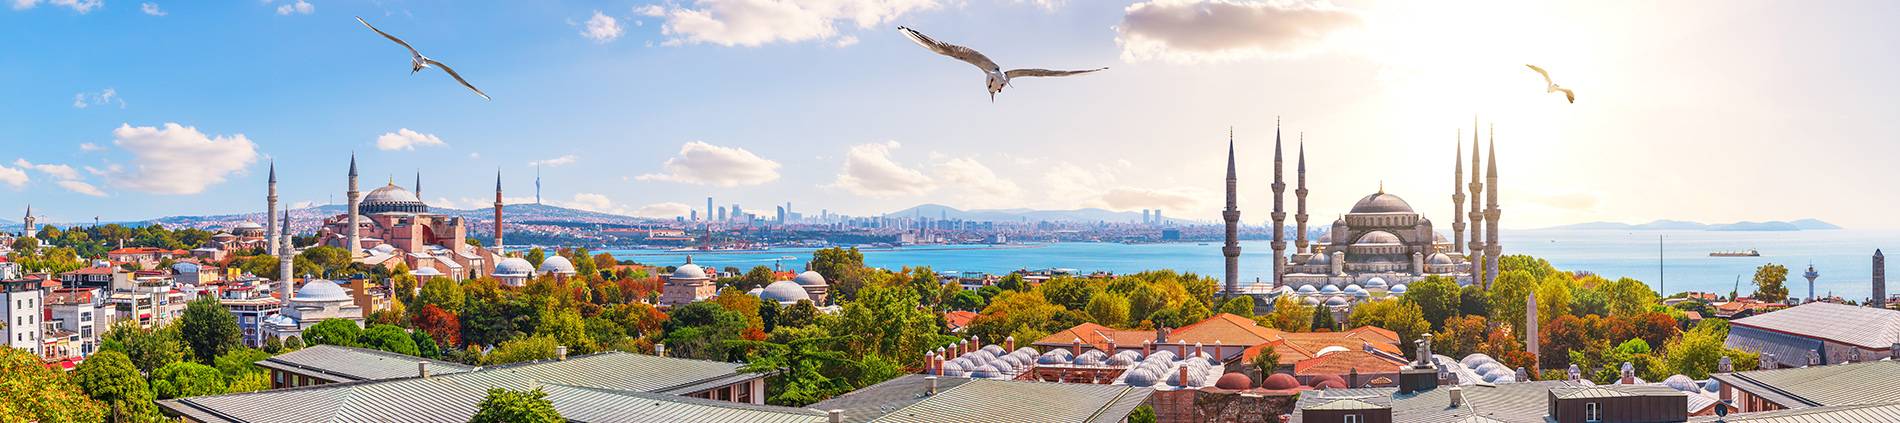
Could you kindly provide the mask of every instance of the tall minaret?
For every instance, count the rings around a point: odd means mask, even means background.
[[[494,211],[494,252],[499,256],[504,255],[503,230],[503,211],[504,207],[503,203],[501,174],[498,169],[495,190],[495,196],[493,205]]]
[[[348,251],[352,258],[356,257],[361,253],[360,230],[360,194],[358,190],[358,174],[355,156],[352,153],[348,177],[348,189],[346,193],[348,205],[347,210],[347,243],[344,248]]]
[[[1874,254],[1872,260],[1872,281],[1873,297],[1869,304],[1877,308],[1885,308],[1885,302],[1887,298],[1886,292],[1885,273],[1885,264],[1884,255],[1878,248]]]
[[[1460,128],[1454,140],[1455,157],[1454,162],[1454,193],[1452,197],[1454,203],[1452,231],[1454,235],[1451,240],[1453,251],[1463,253],[1465,249],[1463,244],[1465,240],[1464,235],[1466,225],[1463,211],[1465,198],[1462,160],[1462,148],[1460,144],[1462,140],[1462,132]]]
[[[1474,284],[1488,288],[1485,277],[1484,220],[1484,216],[1481,210],[1481,196],[1485,187],[1479,173],[1481,156],[1479,146],[1478,120],[1474,114],[1474,133],[1472,143],[1473,156],[1471,162],[1473,171],[1469,187],[1472,200],[1468,216],[1472,226],[1470,236],[1468,256],[1475,256],[1475,259],[1469,259],[1471,266],[1471,277]]]
[[[280,232],[275,236],[279,239],[278,248],[275,253],[278,257],[279,265],[279,274],[280,284],[278,288],[282,303],[287,307],[293,296],[294,278],[292,241],[289,230],[289,216],[286,212],[282,218],[282,222],[278,227]]]
[[[267,252],[276,253],[280,242],[275,234],[279,232],[277,228],[277,206],[278,198],[276,186],[277,182],[274,166],[274,159],[270,165],[267,186],[267,212],[264,218],[266,226],[265,237],[267,241]],[[284,213],[288,215],[288,209]]]
[[[422,193],[420,173],[421,172],[417,171],[415,177],[415,181],[414,186],[413,193],[418,199],[422,198]]]
[[[1495,125],[1491,130],[1491,138],[1486,155],[1486,182],[1490,190],[1486,192],[1485,229],[1486,234],[1485,251],[1486,260],[1485,267],[1486,272],[1485,286],[1489,287],[1491,282],[1495,281],[1499,272],[1498,265],[1502,252],[1500,240],[1499,226],[1500,210],[1498,206],[1499,187],[1498,185],[1495,146]]]
[[[1241,248],[1238,243],[1238,226],[1241,212],[1237,209],[1237,179],[1232,131],[1230,127],[1229,150],[1225,183],[1226,187],[1226,206],[1223,212],[1223,217],[1225,224],[1225,241],[1222,251],[1225,262],[1225,293],[1230,298],[1239,294],[1239,268],[1238,259],[1241,252]]]
[[[1274,157],[1274,174],[1271,186],[1274,196],[1273,210],[1270,215],[1272,221],[1271,230],[1273,235],[1271,246],[1273,250],[1272,267],[1272,278],[1273,286],[1277,287],[1282,285],[1282,276],[1285,263],[1285,250],[1286,246],[1284,224],[1286,214],[1284,210],[1284,197],[1285,185],[1283,181],[1283,161],[1279,126],[1276,119],[1276,125]]]
[[[1307,237],[1307,227],[1308,217],[1306,203],[1308,190],[1306,186],[1306,170],[1304,154],[1303,131],[1300,136],[1297,169],[1297,187],[1295,191],[1297,202],[1295,218],[1296,228],[1295,252],[1310,252]]]

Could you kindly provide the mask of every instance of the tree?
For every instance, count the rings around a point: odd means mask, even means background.
[[[398,326],[382,324],[372,325],[362,332],[360,337],[361,347],[414,356],[419,355],[418,347],[408,333]]]
[[[1485,288],[1478,284],[1473,284],[1460,288],[1459,297],[1458,316],[1476,316],[1489,318],[1491,315]]]
[[[1237,296],[1222,303],[1218,311],[1220,313],[1233,314],[1238,316],[1250,318],[1254,316],[1254,303],[1252,297],[1248,296]]]
[[[169,326],[155,331],[142,328],[132,321],[126,320],[115,324],[105,335],[101,343],[100,350],[114,350],[125,354],[141,373],[148,373],[167,364],[182,360],[185,355],[177,326]]]
[[[0,347],[0,416],[8,416],[0,420],[54,423],[88,423],[102,421],[106,413],[103,405],[89,397],[67,374],[50,369],[43,365],[39,357],[25,350]]]
[[[179,324],[181,336],[199,363],[211,363],[214,358],[230,350],[241,346],[242,333],[233,314],[219,303],[215,296],[204,296],[190,302]]]
[[[232,350],[215,358],[213,366],[222,374],[227,382],[233,382],[247,374],[256,373],[264,373],[265,369],[254,364],[255,363],[269,358],[273,355],[262,350],[241,347]]]
[[[1573,282],[1567,275],[1556,273],[1546,278],[1536,286],[1534,293],[1537,301],[1539,323],[1570,314],[1572,301]]]
[[[1063,306],[1068,309],[1075,310],[1084,309],[1090,297],[1101,291],[1101,287],[1095,285],[1084,279],[1069,277],[1057,277],[1045,282],[1038,288],[1050,302]]]
[[[1757,288],[1753,297],[1764,302],[1781,302],[1787,299],[1788,291],[1785,285],[1788,271],[1786,267],[1778,264],[1766,264],[1758,267],[1752,279]]]
[[[404,304],[412,304],[417,294],[420,283],[405,263],[398,262],[394,268],[390,271],[391,275],[392,295],[397,302]]]
[[[1349,327],[1371,326],[1383,328],[1394,331],[1399,337],[1399,344],[1408,356],[1412,354],[1415,346],[1411,341],[1422,339],[1422,335],[1431,331],[1431,325],[1425,319],[1420,306],[1408,300],[1382,301],[1363,302],[1354,308],[1349,317]]]
[[[985,299],[980,295],[973,291],[959,289],[957,293],[953,295],[947,305],[953,309],[960,310],[973,311],[982,309],[985,303]]]
[[[546,399],[547,393],[538,387],[531,391],[524,391],[496,388],[488,389],[486,398],[479,404],[477,413],[470,418],[469,423],[565,423],[566,421],[554,407],[551,401]]]
[[[283,345],[283,349],[286,351],[295,351],[300,350],[306,347],[306,345],[300,336],[292,335],[284,340]]]
[[[1459,313],[1460,299],[1460,288],[1454,279],[1438,275],[1432,275],[1409,285],[1402,298],[1417,305],[1434,330],[1442,329],[1444,323]]]
[[[302,251],[297,257],[317,266],[320,270],[320,277],[336,277],[344,275],[343,271],[348,269],[352,261],[349,251],[339,247],[325,246],[317,246]]]
[[[484,361],[490,365],[496,365],[535,360],[545,360],[557,358],[556,348],[559,343],[554,338],[543,335],[537,335],[503,342],[487,355]]]
[[[1128,324],[1129,316],[1129,301],[1118,293],[1106,292],[1092,297],[1084,311],[1099,324],[1112,327],[1121,327]]]
[[[848,336],[818,336],[823,332],[820,328],[804,337],[777,342],[755,341],[731,341],[734,346],[751,350],[747,364],[739,370],[749,372],[775,372],[779,375],[766,400],[771,404],[798,407],[808,405],[852,390],[854,386],[848,379],[841,377],[844,373],[860,371],[861,363],[835,346],[852,337]]]
[[[465,301],[465,294],[459,283],[453,279],[437,276],[425,282],[421,291],[417,296],[415,305],[424,307],[429,306],[435,306],[453,313],[460,313]]]
[[[818,317],[819,311],[812,301],[802,299],[787,307],[778,315],[778,322],[775,326],[779,328],[792,327],[800,327],[809,326],[815,323]]]
[[[776,276],[774,271],[770,267],[759,265],[750,269],[743,275],[739,277],[733,287],[743,291],[749,290],[755,288],[761,288],[773,282]]]
[[[218,369],[194,362],[173,362],[151,373],[151,387],[157,399],[167,399],[220,394],[225,393],[226,383],[225,378]]]
[[[434,305],[425,305],[415,313],[412,324],[417,332],[424,333],[433,338],[434,343],[445,346],[454,347],[460,345],[460,336],[461,328],[460,321],[455,314]]]
[[[860,291],[857,299],[845,304],[831,330],[832,333],[859,335],[844,342],[844,351],[851,351],[865,356],[876,355],[895,361],[900,368],[920,364],[925,351],[940,344],[938,316],[922,306],[914,290],[898,287],[868,287]]]
[[[1436,333],[1434,340],[1434,351],[1450,357],[1462,357],[1473,353],[1480,352],[1480,346],[1485,340],[1489,331],[1485,317],[1474,315],[1467,315],[1445,323],[1444,328]]]
[[[1537,280],[1529,271],[1517,270],[1500,273],[1491,285],[1487,294],[1491,321],[1509,322],[1514,332],[1520,332],[1525,329],[1526,302],[1527,295],[1533,290]]]
[[[1316,307],[1307,305],[1290,296],[1282,296],[1276,300],[1273,309],[1267,316],[1273,327],[1283,331],[1294,332],[1305,332],[1311,330]]]
[[[322,321],[303,331],[304,341],[311,345],[334,345],[352,347],[362,346],[360,342],[364,330],[354,321],[338,318],[330,318]]]
[[[739,339],[743,330],[750,327],[744,315],[709,301],[701,301],[674,308],[664,324],[665,342],[669,348],[669,354],[680,357],[722,361],[728,360],[730,350],[725,341]]]
[[[1156,423],[1158,417],[1152,406],[1147,404],[1144,404],[1135,408],[1128,417],[1128,423]]]
[[[1034,287],[1023,279],[1022,275],[1018,273],[1012,273],[1003,277],[995,286],[1001,290],[1022,292],[1032,290]]]
[[[564,309],[552,312],[541,320],[534,332],[537,335],[552,337],[560,345],[565,345],[579,353],[591,352],[596,350],[594,341],[587,332],[585,321],[578,312],[572,309]]]
[[[114,421],[152,422],[160,419],[160,413],[156,406],[154,396],[145,379],[126,354],[112,350],[102,350],[87,359],[74,370],[74,380],[91,398],[105,404],[106,414]]]
[[[1333,316],[1333,311],[1328,307],[1321,307],[1315,309],[1313,314],[1312,331],[1331,331],[1336,330],[1337,324]]]
[[[1636,316],[1648,310],[1650,305],[1658,303],[1660,299],[1654,291],[1641,281],[1629,278],[1619,278],[1619,279],[1599,287],[1606,298],[1611,316],[1629,317]]]
[[[858,290],[866,285],[866,272],[863,254],[855,247],[849,248],[833,247],[814,251],[812,260],[808,265],[810,270],[817,272],[824,277],[830,286],[829,297],[835,302],[854,299]]]
[[[539,268],[541,264],[546,258],[546,251],[539,247],[533,247],[525,255],[525,259],[531,263],[535,268]]]
[[[1540,351],[1550,351],[1552,354],[1544,354],[1540,359],[1540,367],[1544,369],[1562,369],[1570,364],[1568,353],[1557,353],[1584,349],[1592,340],[1583,319],[1570,315],[1561,315],[1539,325]]]
[[[1263,381],[1277,369],[1281,357],[1274,346],[1270,344],[1266,344],[1252,357],[1249,358],[1249,364],[1253,365],[1259,372],[1259,380]]]
[[[442,348],[430,335],[422,331],[418,330],[409,333],[412,341],[416,346],[418,352],[417,355],[424,358],[437,359],[441,359]]]

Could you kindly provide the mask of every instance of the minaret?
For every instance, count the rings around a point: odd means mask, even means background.
[[[1493,124],[1491,131],[1491,138],[1486,155],[1486,182],[1490,189],[1486,194],[1485,227],[1486,237],[1485,248],[1486,264],[1485,262],[1486,277],[1484,286],[1488,287],[1498,276],[1498,268],[1502,250],[1500,242],[1499,226],[1500,210],[1498,206],[1499,187],[1498,185],[1495,146],[1495,128]]]
[[[23,226],[22,237],[31,238],[36,238],[37,232],[36,223],[36,219],[33,215],[31,206],[29,202],[26,208],[25,216],[23,218]]]
[[[1285,185],[1283,179],[1283,161],[1279,126],[1276,120],[1276,125],[1274,157],[1274,174],[1271,186],[1274,197],[1273,209],[1270,215],[1272,222],[1271,230],[1273,235],[1271,245],[1273,250],[1272,267],[1272,278],[1273,286],[1277,287],[1282,285],[1282,276],[1285,263],[1285,250],[1286,246],[1284,224],[1286,214],[1284,210],[1284,197]]]
[[[1820,276],[1811,263],[1808,266],[1807,270],[1803,275],[1808,282],[1808,291],[1807,302],[1812,302],[1815,300],[1814,291],[1814,282]]]
[[[1306,203],[1308,190],[1306,186],[1306,170],[1304,154],[1303,131],[1300,137],[1297,168],[1297,187],[1295,191],[1297,204],[1295,219],[1296,225],[1295,252],[1310,252],[1307,237],[1307,227],[1308,217]]]
[[[414,186],[413,193],[418,199],[422,198],[422,192],[421,183],[420,172],[418,171],[415,176],[415,181]]]
[[[503,212],[504,208],[503,199],[501,174],[498,169],[495,190],[495,196],[493,205],[494,211],[493,229],[494,245],[494,252],[498,257],[504,255],[503,230]]]
[[[1225,224],[1225,241],[1222,251],[1225,262],[1225,287],[1226,295],[1231,298],[1239,293],[1239,270],[1238,259],[1241,252],[1241,248],[1238,243],[1238,226],[1241,212],[1237,209],[1237,176],[1235,163],[1234,144],[1231,127],[1230,129],[1229,150],[1225,183],[1226,189],[1226,206],[1223,212],[1223,217]]]
[[[542,203],[541,196],[541,190],[542,186],[541,182],[540,167],[538,164],[536,168],[535,189],[535,204],[539,205]]]
[[[1873,255],[1872,281],[1873,297],[1869,304],[1877,308],[1885,308],[1885,302],[1887,298],[1886,292],[1885,275],[1885,264],[1884,255],[1878,248]]]
[[[1477,118],[1474,114],[1474,133],[1472,143],[1473,156],[1471,162],[1473,171],[1469,187],[1472,200],[1468,216],[1471,226],[1468,256],[1476,256],[1468,259],[1471,265],[1471,277],[1474,284],[1488,288],[1485,277],[1484,236],[1483,214],[1481,210],[1481,196],[1485,187],[1480,177],[1480,158],[1478,126]]]
[[[266,226],[265,237],[267,241],[267,252],[275,253],[278,249],[279,241],[275,235],[278,231],[277,214],[277,206],[278,198],[276,186],[277,182],[274,165],[274,160],[270,163],[267,187],[267,211],[264,217]],[[288,209],[284,213],[288,215]]]
[[[358,190],[358,172],[354,154],[352,154],[348,176],[348,188],[346,195],[348,204],[347,209],[347,243],[344,247],[349,253],[352,258],[358,257],[361,252],[360,231],[361,222],[359,220],[360,194]]]
[[[1453,236],[1451,240],[1453,251],[1461,253],[1465,251],[1464,243],[1465,241],[1464,234],[1466,227],[1465,219],[1463,213],[1465,196],[1464,191],[1462,147],[1460,143],[1462,139],[1462,131],[1460,128],[1454,139],[1455,158],[1454,163],[1454,193],[1452,197],[1454,204],[1453,214],[1454,218],[1452,225]]]
[[[280,284],[278,288],[280,295],[281,303],[287,308],[293,296],[294,279],[292,241],[289,230],[289,221],[288,212],[282,216],[282,222],[278,227],[280,232],[277,236],[279,248],[276,252],[279,263],[279,274]]]

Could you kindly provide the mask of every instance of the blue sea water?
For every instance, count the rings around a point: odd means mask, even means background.
[[[1788,266],[1790,296],[1807,297],[1807,285],[1801,274],[1811,262],[1821,275],[1814,287],[1816,295],[1834,294],[1855,300],[1871,296],[1871,255],[1876,248],[1900,246],[1900,231],[1832,230],[1773,232],[1565,230],[1505,230],[1502,237],[1506,254],[1526,254],[1546,259],[1559,269],[1588,271],[1610,278],[1631,277],[1673,293],[1683,291],[1730,292],[1739,276],[1742,293],[1753,292],[1749,280],[1758,266],[1771,263]],[[1189,242],[1152,244],[1064,243],[993,246],[922,246],[865,250],[867,265],[893,269],[908,266],[928,266],[938,271],[1002,273],[1020,269],[1070,268],[1084,272],[1101,271],[1124,273],[1163,269],[1219,276],[1223,267],[1218,242],[1201,243]],[[695,263],[722,268],[782,265],[787,270],[801,269],[810,258],[812,248],[788,248],[763,251],[691,253]],[[1241,272],[1243,281],[1263,280],[1271,272],[1266,258],[1271,250],[1267,241],[1242,242]],[[679,265],[689,253],[649,250],[611,250],[616,257],[657,265]],[[1711,251],[1758,249],[1762,257],[1709,257]]]

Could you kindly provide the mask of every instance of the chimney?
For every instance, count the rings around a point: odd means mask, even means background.
[[[1581,373],[1579,367],[1573,363],[1568,367],[1567,372],[1567,379],[1573,382],[1581,380]]]
[[[1202,344],[1196,341],[1195,346],[1195,356],[1197,357],[1204,354],[1204,348]]]
[[[1222,341],[1217,339],[1213,348],[1212,356],[1218,359],[1222,358],[1221,352],[1222,348]]]
[[[1860,349],[1857,347],[1851,347],[1846,361],[1848,363],[1860,362]]]
[[[827,410],[828,420],[829,423],[843,423],[843,410],[835,409]]]
[[[1082,348],[1082,341],[1078,338],[1074,338],[1072,341],[1073,356],[1078,357],[1083,353]]]
[[[926,376],[925,378],[927,385],[925,393],[926,396],[933,396],[937,394],[938,388],[938,378],[935,376]]]
[[[1464,402],[1464,396],[1462,391],[1462,387],[1457,386],[1448,387],[1449,401],[1450,408],[1460,408]]]
[[[555,353],[556,359],[564,362],[567,358],[568,347],[564,346],[557,346],[555,349]]]
[[[1152,354],[1152,349],[1153,345],[1152,341],[1144,340],[1142,344],[1142,357],[1146,357]],[[1900,354],[1900,344],[1896,344],[1896,348],[1894,350],[1896,354]]]
[[[924,356],[925,360],[924,361],[925,366],[924,371],[925,374],[935,374],[935,356],[934,352],[927,352]]]
[[[1730,357],[1724,356],[1718,360],[1718,366],[1717,373],[1729,373],[1733,372],[1733,367]]]
[[[1820,359],[1818,352],[1813,350],[1809,350],[1807,360],[1807,366],[1817,366],[1821,364]]]
[[[1117,345],[1114,339],[1112,338],[1105,337],[1105,339],[1108,349],[1104,352],[1112,356],[1116,351]]]
[[[1179,370],[1179,385],[1182,389],[1186,389],[1189,385],[1189,378],[1188,380],[1189,371],[1188,366],[1183,365],[1178,368]]]
[[[662,357],[666,357],[666,349],[664,343],[656,343],[655,348],[656,356]]]
[[[1516,382],[1526,382],[1530,380],[1528,372],[1525,368],[1520,366],[1516,368],[1515,372],[1515,376]]]
[[[1621,376],[1619,380],[1619,384],[1635,384],[1635,374],[1633,364],[1627,361],[1622,363],[1620,372]]]
[[[1890,348],[1890,358],[1894,361],[1900,361],[1900,343],[1894,343]]]
[[[429,361],[417,361],[418,375],[421,378],[426,379],[430,378],[429,365]]]
[[[1760,362],[1757,368],[1761,370],[1773,369],[1777,367],[1778,362],[1775,358],[1775,354],[1771,353],[1762,353],[1759,357]]]
[[[1016,344],[1013,335],[1005,338],[1005,348],[1006,352],[1014,352],[1016,349]]]

